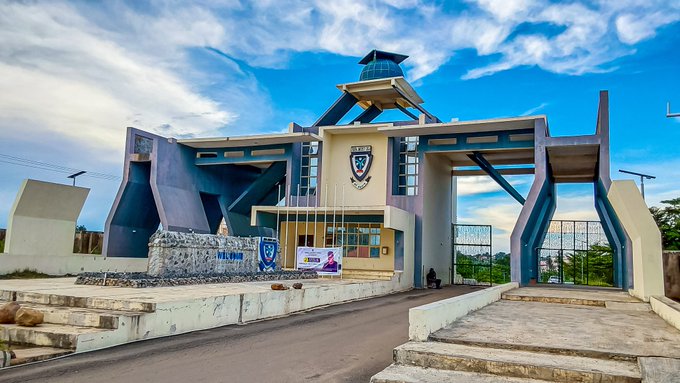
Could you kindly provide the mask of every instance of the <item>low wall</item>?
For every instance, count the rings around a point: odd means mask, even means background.
[[[660,296],[655,296],[650,298],[650,304],[653,311],[668,323],[676,328],[680,331],[680,303],[674,301],[668,298]]]
[[[680,251],[664,251],[663,256],[664,293],[667,298],[680,299]]]
[[[518,282],[512,282],[501,285],[495,286],[479,291],[443,300],[409,309],[409,339],[413,341],[427,341],[430,334],[447,326],[471,312],[479,309],[501,299],[501,295],[505,292],[518,287]]]
[[[186,233],[159,230],[149,239],[148,274],[154,276],[187,275],[225,273],[248,273],[272,271],[281,268],[276,265],[277,260],[278,244],[275,240],[269,240],[263,237],[227,237],[219,235],[206,234]]]
[[[99,272],[103,271],[128,272],[144,272],[147,268],[147,258],[106,257],[99,255],[72,254],[56,256],[38,255],[22,255],[3,253],[0,256],[0,274],[5,274],[20,270],[28,269],[43,273],[50,275],[65,275],[69,274],[74,275],[83,272]]]

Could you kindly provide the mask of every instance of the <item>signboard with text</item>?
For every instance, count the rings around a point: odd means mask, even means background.
[[[342,248],[325,248],[303,247],[298,247],[296,257],[297,270],[306,270],[315,271],[320,275],[341,275],[342,271]]]

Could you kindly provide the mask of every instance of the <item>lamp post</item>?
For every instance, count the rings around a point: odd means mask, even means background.
[[[666,117],[669,118],[675,118],[680,117],[680,113],[671,113],[671,111],[670,102],[667,102],[667,110]]]
[[[654,179],[657,177],[650,175],[644,174],[620,169],[619,172],[633,175],[638,176],[640,177],[641,191],[642,196],[644,201],[645,196],[644,181],[644,179]]]
[[[77,177],[86,173],[86,171],[80,171],[78,172],[70,175],[66,178],[70,178],[73,179],[73,186],[75,186],[76,178]]]

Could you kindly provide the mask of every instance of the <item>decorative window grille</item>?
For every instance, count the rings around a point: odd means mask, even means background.
[[[326,234],[325,243],[327,247],[343,247],[343,256],[347,257],[362,258],[379,258],[381,253],[381,224],[377,223],[357,223],[345,222],[343,227],[340,223],[336,223],[334,228],[332,223],[326,226]]]
[[[319,149],[318,142],[306,142],[302,144],[300,191],[301,195],[316,195],[319,160]]]
[[[418,151],[417,151],[419,139],[418,137],[400,137],[399,152],[399,163],[398,186],[398,194],[401,195],[414,196],[418,194],[418,174],[419,170]]]

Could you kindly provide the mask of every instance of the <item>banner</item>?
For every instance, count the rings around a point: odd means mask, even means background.
[[[298,270],[310,270],[315,271],[320,275],[341,275],[342,269],[342,248],[324,248],[302,247],[298,247],[296,257],[297,261],[296,264]]]

